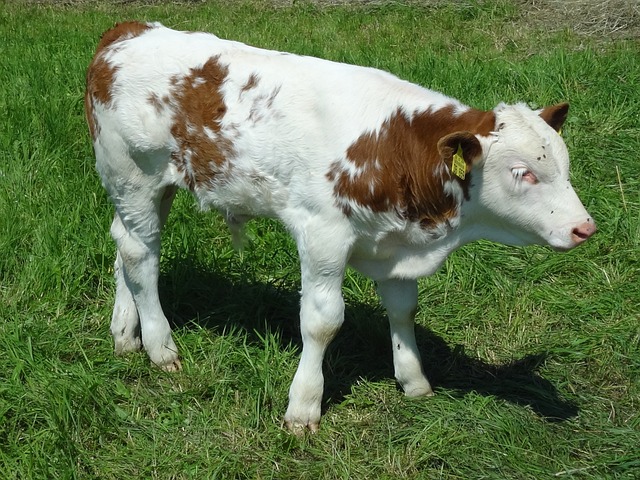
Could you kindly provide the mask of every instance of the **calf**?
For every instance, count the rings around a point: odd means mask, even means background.
[[[173,31],[158,23],[121,23],[103,35],[87,74],[86,112],[97,160],[96,167],[116,210],[111,232],[117,246],[115,266],[116,293],[111,328],[117,354],[145,348],[152,362],[169,372],[180,368],[178,352],[158,298],[160,234],[178,187],[189,189],[202,207],[219,209],[237,239],[246,220],[259,215],[280,219],[296,241],[300,257],[302,285],[300,317],[303,347],[299,366],[291,385],[285,422],[290,429],[318,429],[323,389],[322,361],[326,349],[343,322],[344,304],[340,289],[347,264],[375,280],[390,321],[395,375],[408,396],[429,395],[433,392],[422,368],[413,325],[417,302],[417,278],[433,274],[453,250],[479,238],[515,245],[543,244],[565,251],[582,243],[595,232],[595,225],[570,185],[568,152],[558,132],[565,120],[569,105],[561,104],[534,111],[521,104],[481,111],[378,70],[255,48],[206,34]]]

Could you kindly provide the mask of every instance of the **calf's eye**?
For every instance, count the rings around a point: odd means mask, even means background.
[[[532,184],[537,184],[538,180],[535,174],[531,171],[526,168],[522,167],[512,168],[512,173],[514,177],[517,181],[525,181]]]

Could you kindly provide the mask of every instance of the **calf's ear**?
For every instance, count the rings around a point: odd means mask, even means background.
[[[555,105],[547,107],[539,111],[539,116],[556,131],[560,130],[566,120],[569,109],[569,103],[560,103]]]
[[[465,174],[470,171],[474,163],[482,158],[482,147],[475,135],[467,131],[460,131],[442,137],[438,142],[438,150],[442,160],[455,175],[462,176],[456,173],[458,167],[454,163],[454,156],[462,157],[462,160],[464,160]]]

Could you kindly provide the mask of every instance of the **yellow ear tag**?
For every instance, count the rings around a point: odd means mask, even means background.
[[[562,129],[561,127],[558,131],[559,136],[563,137],[562,136]]]
[[[466,174],[466,169],[467,165],[463,158],[463,154],[462,149],[460,144],[456,153],[453,156],[453,158],[451,170],[453,174],[457,176],[464,181]]]

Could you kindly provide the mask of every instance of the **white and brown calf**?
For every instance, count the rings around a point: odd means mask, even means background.
[[[557,132],[567,116],[567,103],[533,111],[523,105],[500,105],[492,111],[481,111],[378,70],[255,48],[202,33],[175,32],[158,24],[122,23],[104,34],[87,74],[86,109],[100,176],[116,210],[111,232],[117,246],[115,304],[111,327],[117,354],[145,348],[152,362],[167,370],[180,369],[178,352],[158,298],[160,234],[178,186],[190,190],[203,208],[219,209],[236,237],[247,220],[258,215],[280,219],[297,242],[301,264],[302,288],[300,316],[303,348],[299,366],[292,383],[285,421],[290,428],[318,428],[323,390],[322,356],[343,322],[344,305],[340,287],[347,264],[375,280],[390,321],[395,375],[408,396],[429,395],[433,390],[424,374],[414,336],[413,319],[417,303],[417,278],[433,274],[452,251],[467,243],[482,238],[513,245],[546,244],[558,250],[569,250],[595,233],[595,224],[570,186],[568,150]]]

